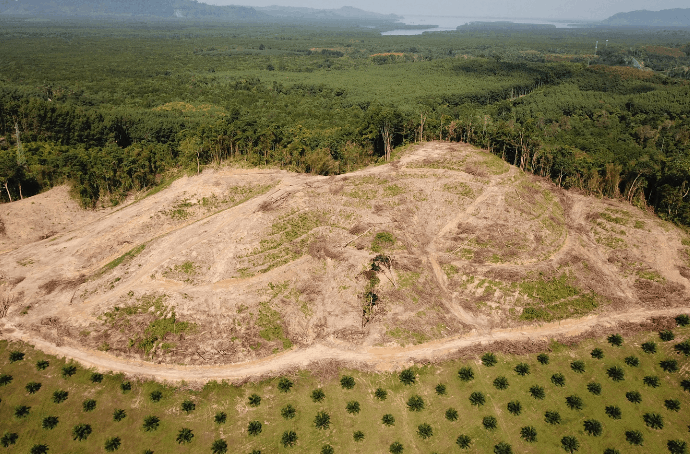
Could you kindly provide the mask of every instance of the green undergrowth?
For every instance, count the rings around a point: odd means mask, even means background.
[[[144,250],[146,246],[146,242],[133,248],[124,254],[105,265],[101,269],[97,274],[100,275],[115,268],[123,263],[126,263],[132,260]]]
[[[531,321],[550,321],[582,316],[593,311],[605,302],[600,296],[593,292],[584,292],[572,283],[573,277],[564,273],[557,277],[547,278],[540,275],[537,279],[525,281],[519,284],[520,292],[530,299],[524,308],[519,319]]]
[[[391,444],[400,443],[406,453],[490,453],[498,443],[509,444],[513,453],[562,453],[561,439],[574,436],[582,453],[603,453],[606,448],[629,454],[666,453],[668,440],[689,441],[687,412],[690,407],[690,394],[680,382],[690,379],[690,359],[675,348],[690,337],[690,326],[673,328],[674,340],[663,342],[655,331],[622,337],[620,347],[611,344],[604,338],[586,340],[572,347],[553,341],[547,351],[548,363],[538,360],[538,354],[512,355],[495,352],[483,362],[476,358],[411,368],[408,373],[376,373],[342,369],[328,376],[301,370],[285,376],[237,385],[214,381],[195,391],[184,384],[168,387],[152,381],[139,381],[108,372],[94,378],[93,371],[41,352],[24,343],[0,341],[0,434],[18,434],[7,452],[28,452],[35,444],[46,444],[50,452],[103,453],[107,439],[120,438],[119,452],[210,453],[215,440],[224,440],[234,453],[319,453],[325,444],[332,445],[334,453],[387,453]],[[83,441],[74,440],[73,427],[87,423],[93,430]],[[642,436],[642,445],[631,445],[624,434],[638,430]],[[588,436],[584,421],[597,421],[602,433]],[[280,443],[285,433],[294,432],[297,440],[291,448]],[[184,427],[194,435],[188,444],[175,441]],[[521,437],[523,427],[532,427],[536,438],[530,442]],[[662,427],[648,425],[651,413],[661,416]],[[260,422],[260,432],[250,436],[247,429],[252,421]],[[552,425],[545,420],[546,412],[559,415],[560,423]],[[469,439],[468,450],[461,450],[456,441],[462,435]],[[66,400],[54,403],[54,391],[67,391]],[[47,417],[58,418],[53,429],[42,427]],[[612,368],[622,371],[621,381],[610,379]],[[648,354],[641,346],[654,342],[657,351]],[[676,360],[677,369],[665,371],[668,360]],[[73,375],[63,374],[69,365],[76,366]],[[639,393],[640,402],[632,403],[628,397]],[[653,376],[655,387],[647,386]]]

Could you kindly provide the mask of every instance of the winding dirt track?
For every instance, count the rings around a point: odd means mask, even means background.
[[[614,326],[620,322],[640,322],[657,316],[671,316],[690,311],[690,306],[658,310],[639,310],[611,315],[597,316],[518,328],[481,331],[473,331],[466,335],[405,347],[365,347],[358,349],[340,347],[333,344],[322,343],[303,348],[295,347],[288,351],[259,360],[220,366],[186,366],[157,364],[114,357],[103,352],[56,345],[46,341],[34,338],[10,324],[4,324],[0,338],[26,342],[45,352],[77,361],[85,367],[105,371],[117,372],[164,381],[206,382],[213,380],[237,381],[259,376],[276,375],[293,368],[306,368],[312,363],[325,360],[332,360],[364,366],[381,371],[397,370],[416,361],[444,359],[460,349],[501,340],[516,341],[540,340],[563,336],[576,336],[599,326]]]

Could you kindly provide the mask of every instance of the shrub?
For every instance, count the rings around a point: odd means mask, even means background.
[[[551,376],[551,382],[555,385],[561,387],[565,386],[565,377],[564,375],[560,373],[556,373]]]
[[[226,441],[221,439],[216,439],[212,444],[211,449],[212,453],[215,454],[224,454],[227,452],[227,448],[228,446]]]
[[[469,398],[470,404],[479,407],[485,404],[485,397],[483,393],[477,391],[473,392],[472,392]]]
[[[75,365],[66,365],[62,367],[62,377],[64,378],[68,378],[76,374],[77,368]]]
[[[682,380],[680,384],[683,390],[687,392],[690,392],[690,380],[684,379],[686,380]]]
[[[474,375],[473,371],[471,367],[463,367],[458,370],[458,375],[461,381],[466,382],[473,380],[474,376]]]
[[[106,451],[108,452],[112,452],[118,450],[121,444],[121,440],[120,437],[114,437],[106,439],[104,446]]]
[[[494,446],[494,454],[511,454],[513,453],[511,445],[507,443],[503,442],[500,442]]]
[[[520,433],[521,438],[526,441],[530,443],[536,442],[537,440],[537,433],[536,429],[532,426],[526,426],[521,428]]]
[[[365,436],[363,432],[358,430],[353,432],[353,438],[355,442],[360,442],[364,440]]]
[[[690,318],[687,314],[682,314],[675,317],[676,325],[682,327],[686,326],[690,324]]]
[[[495,355],[490,352],[488,352],[481,356],[481,361],[483,365],[488,367],[492,367],[497,363],[497,359]]]
[[[440,396],[443,395],[445,395],[447,391],[446,386],[445,384],[437,384],[435,388],[436,394]]]
[[[583,421],[583,427],[585,432],[586,432],[591,436],[600,436],[602,432],[602,425],[599,421],[592,419]]]
[[[81,441],[86,440],[91,433],[92,433],[92,429],[90,425],[86,424],[79,424],[73,427],[72,434],[73,440]]]
[[[349,401],[346,405],[346,411],[350,414],[358,414],[360,411],[360,406],[359,402],[355,401]]]
[[[545,397],[545,391],[543,387],[538,385],[535,385],[531,387],[530,386],[529,391],[530,395],[534,398],[539,400],[543,400]]]
[[[685,441],[679,440],[668,440],[667,443],[667,447],[669,451],[673,454],[684,454],[686,453],[687,445]]]
[[[418,412],[424,409],[425,404],[424,403],[423,398],[418,395],[414,395],[409,398],[407,402],[407,406],[410,411],[414,411]]]
[[[26,417],[29,415],[31,407],[25,405],[21,405],[14,408],[14,416],[17,418],[21,419]]]
[[[192,430],[188,428],[181,428],[178,432],[176,439],[177,443],[180,444],[184,444],[189,443],[193,440],[194,435]]]
[[[353,389],[355,385],[355,381],[354,377],[346,375],[345,375],[341,377],[340,382],[342,388],[345,389]]]
[[[530,374],[530,367],[528,364],[524,363],[520,363],[515,366],[514,370],[517,374],[521,376],[525,376]]]
[[[401,382],[406,385],[412,385],[416,383],[416,375],[414,371],[410,368],[408,368],[400,372],[399,377],[400,382]]]
[[[126,411],[123,409],[116,409],[113,414],[113,420],[116,422],[118,422],[122,420],[126,417]]]
[[[317,402],[322,402],[325,398],[325,392],[320,388],[319,388],[312,391],[311,396],[312,401],[316,403]]]
[[[181,410],[187,413],[188,414],[195,410],[195,404],[193,401],[189,400],[184,400],[181,404]]]
[[[30,450],[30,454],[47,454],[48,452],[48,446],[44,444],[36,444],[32,446]]]
[[[642,399],[641,394],[637,391],[628,391],[630,392],[626,392],[626,399],[632,403],[641,403]]]
[[[625,432],[625,436],[627,441],[632,445],[642,445],[644,440],[643,436],[641,432],[637,430],[631,430]]]
[[[292,419],[294,418],[296,414],[296,410],[291,404],[287,404],[286,406],[281,409],[281,416],[285,419]]]
[[[672,330],[664,330],[659,332],[659,337],[662,341],[666,342],[674,340],[675,336]]]
[[[13,378],[12,376],[7,374],[2,374],[4,375],[0,375],[0,386],[6,386],[10,384],[12,382]]]
[[[289,392],[293,385],[292,381],[285,377],[281,377],[278,382],[277,386],[280,392],[286,393]]]
[[[604,353],[602,349],[600,348],[594,348],[591,352],[590,354],[592,358],[597,359],[603,359],[604,357]]]
[[[497,419],[493,416],[485,416],[484,418],[483,416],[482,424],[485,429],[490,430],[495,430],[497,427]]]
[[[663,429],[664,425],[663,418],[660,414],[656,413],[645,413],[643,416],[643,420],[647,426],[653,429]]]
[[[660,366],[665,372],[670,373],[674,373],[678,371],[679,369],[677,360],[673,359],[666,359],[668,360],[664,360],[660,361]]]
[[[550,361],[550,359],[548,355],[544,353],[542,353],[537,356],[537,360],[540,364],[544,365],[548,365]]]
[[[49,362],[46,360],[38,360],[36,364],[36,369],[40,371],[41,370],[45,370],[48,366],[49,368]]]
[[[398,442],[394,442],[390,445],[389,450],[390,454],[402,454],[404,450],[404,448],[402,444]]]
[[[583,405],[582,400],[579,396],[575,395],[571,395],[571,396],[566,397],[566,405],[571,409],[577,410],[581,410]]]
[[[459,449],[467,449],[470,447],[471,443],[471,439],[468,435],[460,434],[456,440],[456,444],[461,448]]]
[[[591,382],[587,384],[587,390],[594,395],[600,395],[601,393],[602,388],[600,384],[595,382]]]
[[[42,385],[40,384],[42,383],[34,382],[29,382],[25,387],[26,391],[30,394],[34,394],[40,390]]]
[[[92,399],[88,399],[83,401],[82,406],[84,412],[89,412],[94,410],[96,406],[96,401]]]
[[[160,401],[162,398],[162,392],[159,390],[155,390],[150,393],[149,396],[150,401],[155,403]]]
[[[258,421],[254,420],[256,421],[250,421],[248,424],[248,434],[252,436],[256,436],[260,434],[262,431],[262,424]]]
[[[323,445],[321,449],[321,454],[334,454],[334,449],[331,445],[327,444],[325,445]]]
[[[122,393],[126,393],[130,391],[131,391],[132,387],[131,382],[127,381],[121,383],[120,386]]]
[[[656,376],[646,376],[644,377],[643,378],[643,383],[648,386],[654,388],[656,388],[660,386],[660,379]]]
[[[16,444],[16,442],[18,438],[18,434],[16,433],[11,433],[7,432],[3,434],[3,435],[0,439],[0,443],[3,447],[7,448],[11,445]]]
[[[617,382],[623,381],[625,377],[625,373],[624,373],[623,369],[618,366],[612,366],[607,369],[606,372],[609,378],[614,381]]]
[[[456,409],[452,408],[448,408],[445,413],[445,416],[448,421],[456,421],[458,418],[458,413]]]
[[[329,428],[330,426],[330,416],[327,412],[323,411],[321,411],[316,414],[314,421],[314,424],[317,429],[322,429],[324,430]]]
[[[160,424],[160,420],[157,416],[151,415],[144,418],[144,423],[143,421],[142,427],[144,431],[149,432],[157,430]]]
[[[622,413],[621,409],[617,406],[612,405],[610,406],[606,406],[605,408],[605,412],[610,418],[615,419],[621,419],[622,417]]]
[[[625,364],[631,367],[638,367],[639,365],[639,360],[636,356],[630,355],[632,356],[627,356],[624,360]]]
[[[281,438],[281,442],[284,447],[291,447],[295,445],[297,441],[298,438],[296,432],[289,430],[291,431],[286,431],[282,434]]]
[[[650,342],[646,342],[641,345],[642,349],[645,353],[651,354],[656,353],[657,350],[655,342],[649,341]]]
[[[248,397],[248,404],[252,407],[257,407],[259,406],[261,402],[261,398],[258,394],[254,393]]]
[[[570,366],[573,371],[577,373],[584,373],[585,371],[585,363],[580,360],[576,360],[578,361],[573,361]]]
[[[559,413],[555,411],[546,411],[545,414],[545,422],[552,425],[560,424],[561,422],[561,418]]]
[[[214,422],[217,424],[222,424],[226,423],[227,419],[227,415],[224,411],[220,411],[215,414],[214,418]]]
[[[52,400],[55,403],[61,403],[68,399],[68,392],[63,390],[58,390],[53,393]]]
[[[668,410],[673,411],[679,411],[681,406],[680,401],[676,399],[668,399],[664,401],[664,405]]]
[[[619,450],[612,448],[609,448],[605,449],[603,454],[621,454]]]
[[[55,416],[47,416],[49,417],[45,417],[42,421],[42,428],[45,429],[50,430],[54,429],[57,425],[59,421],[59,418]]]
[[[496,389],[500,390],[504,390],[508,388],[509,384],[507,378],[504,376],[499,376],[493,381],[493,385]]]
[[[607,337],[607,341],[613,346],[615,346],[620,347],[623,343],[623,337],[619,334],[613,334]]]
[[[521,404],[520,402],[516,400],[517,401],[512,401],[507,404],[507,408],[509,412],[515,416],[519,416],[521,413]]]
[[[418,426],[418,428],[417,432],[418,436],[424,440],[425,440],[433,436],[433,431],[432,427],[428,424],[427,423],[423,423]]]
[[[9,362],[12,363],[23,360],[25,355],[23,352],[17,351],[13,351],[9,353]]]
[[[395,419],[393,415],[391,414],[384,414],[382,418],[382,423],[386,426],[393,426],[395,423]]]
[[[575,437],[571,436],[564,436],[561,440],[561,444],[563,448],[566,452],[572,453],[578,450],[579,450],[579,442]]]
[[[690,340],[686,340],[682,342],[675,345],[674,348],[676,352],[684,354],[686,356],[690,356]]]
[[[101,383],[104,377],[103,374],[93,372],[90,377],[90,381],[93,383]]]

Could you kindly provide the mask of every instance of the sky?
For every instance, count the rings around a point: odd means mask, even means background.
[[[289,6],[298,6],[322,9],[335,9],[345,6],[351,6],[369,11],[387,14],[392,13],[406,16],[425,15],[469,17],[524,18],[602,20],[616,13],[647,9],[655,11],[674,8],[689,8],[688,0],[658,0],[654,1],[634,0],[532,0],[528,1],[488,0],[475,1],[465,0],[345,0],[198,0],[206,3],[220,5],[268,6],[272,5]]]

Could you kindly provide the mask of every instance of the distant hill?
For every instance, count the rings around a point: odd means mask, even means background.
[[[0,15],[97,18],[117,17],[122,18],[180,18],[237,21],[265,21],[286,20],[372,22],[393,22],[399,19],[399,16],[374,13],[351,7],[343,7],[339,9],[319,9],[275,6],[260,8],[233,5],[227,6],[211,5],[192,0],[74,0],[0,0]]]
[[[663,27],[690,27],[690,8],[681,9],[680,8],[657,11],[640,10],[622,13],[618,13],[601,22],[601,25],[614,26],[640,26]]]

